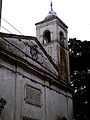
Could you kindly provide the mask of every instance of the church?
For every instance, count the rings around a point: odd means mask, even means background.
[[[54,11],[52,7],[52,2],[51,4],[51,9],[49,13],[44,19],[44,20],[39,22],[35,24],[36,26],[36,37],[20,35],[10,34],[4,33],[0,33],[0,120],[72,120],[73,118],[73,100],[72,95],[73,91],[70,85],[70,75],[69,64],[68,43],[68,27],[57,15]]]

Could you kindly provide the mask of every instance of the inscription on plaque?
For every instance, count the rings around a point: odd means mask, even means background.
[[[25,88],[26,92],[24,93],[26,93],[25,98],[26,103],[38,106],[41,106],[41,93],[40,89],[35,88],[27,84],[26,84]]]

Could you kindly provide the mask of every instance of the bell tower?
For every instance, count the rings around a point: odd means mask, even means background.
[[[69,60],[68,53],[68,42],[67,38],[68,30],[67,30],[68,28],[66,24],[61,20],[53,10],[52,5],[52,1],[50,5],[51,7],[51,9],[49,13],[45,18],[44,20],[35,24],[36,26],[36,35],[39,41],[45,49],[47,52],[51,57],[54,62],[58,68],[59,70],[59,74],[60,78],[61,78],[66,81],[68,82],[69,80],[69,62],[68,58]]]

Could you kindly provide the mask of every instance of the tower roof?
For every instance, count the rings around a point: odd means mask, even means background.
[[[52,6],[52,1],[50,5],[51,7],[51,9],[49,13],[45,18],[44,20],[35,24],[36,25],[44,23],[50,21],[54,19],[57,19],[67,30],[68,26],[56,15],[56,12],[54,12]]]
[[[45,20],[49,20],[53,18],[57,17],[56,12],[54,12],[52,7],[53,5],[52,4],[52,0],[50,6],[51,6],[51,10],[47,16],[46,15]]]

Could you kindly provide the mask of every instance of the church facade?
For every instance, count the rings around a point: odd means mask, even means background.
[[[73,91],[70,85],[70,75],[69,66],[68,45],[68,39],[67,41],[68,28],[66,24],[59,18],[53,10],[52,7],[52,3],[51,5],[51,10],[48,15],[43,21],[36,23],[36,33],[37,37],[26,36],[20,35],[8,34],[4,33],[0,33],[0,120],[72,120],[73,118],[73,106],[72,93]]]

